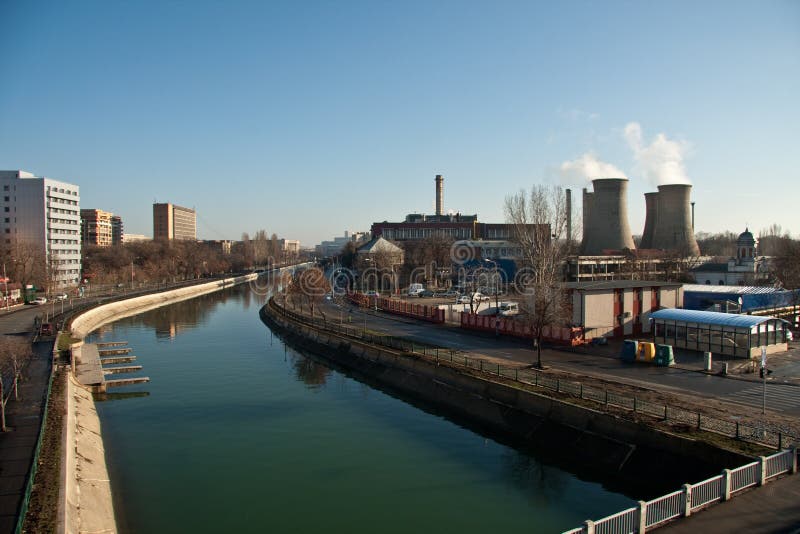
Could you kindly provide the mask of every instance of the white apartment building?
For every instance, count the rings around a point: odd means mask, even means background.
[[[76,284],[80,281],[81,271],[80,198],[78,186],[44,177],[37,177],[31,173],[19,170],[0,171],[0,187],[2,194],[0,205],[0,235],[3,245],[12,248],[15,243],[27,243],[38,249],[40,261],[45,261],[46,283],[56,288]]]

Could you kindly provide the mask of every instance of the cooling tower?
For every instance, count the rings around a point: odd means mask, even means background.
[[[641,249],[649,249],[653,248],[653,238],[658,218],[658,192],[645,193],[646,209],[646,218],[640,246]]]
[[[590,195],[588,217],[586,211],[586,199],[588,194],[584,191],[584,237],[582,249],[582,255],[601,255],[604,249],[621,250],[626,248],[633,250],[635,247],[630,230],[627,213],[627,188],[628,180],[624,178],[604,178],[592,180],[594,192]]]
[[[685,184],[672,184],[658,186],[657,218],[653,235],[652,249],[674,250],[686,255],[699,256],[699,249],[692,228],[690,201],[691,185]]]
[[[435,179],[436,185],[436,202],[435,215],[439,216],[443,215],[443,179],[442,175],[436,175]]]

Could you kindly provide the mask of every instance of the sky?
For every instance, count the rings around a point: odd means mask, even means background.
[[[690,182],[698,232],[760,230],[776,223],[796,237],[800,234],[800,148],[800,1],[552,2],[389,1],[251,2],[226,1],[52,2],[0,0],[0,169],[20,169],[81,186],[81,207],[106,209],[122,216],[127,233],[152,235],[152,202],[169,202],[197,209],[199,239],[236,239],[263,229],[310,246],[348,231],[368,230],[373,221],[401,221],[408,212],[434,212],[434,176],[444,175],[444,209],[478,216],[483,222],[504,222],[503,199],[534,184],[557,184],[578,191],[592,178],[613,174],[629,177],[628,208],[631,231],[640,234],[644,223],[644,194],[661,183]]]

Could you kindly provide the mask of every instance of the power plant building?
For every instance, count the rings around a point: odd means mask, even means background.
[[[196,214],[195,210],[179,206],[169,203],[155,203],[153,206],[153,238],[156,240],[196,240]]]
[[[373,223],[371,227],[371,234],[373,238],[380,237],[393,241],[409,241],[422,240],[438,236],[456,241],[461,240],[499,240],[506,241],[514,239],[514,225],[502,223],[479,223],[477,214],[465,215],[458,213],[445,215],[443,205],[443,175],[436,175],[435,182],[435,197],[436,213],[432,215],[416,213],[408,214],[403,222],[392,222],[386,221]]]

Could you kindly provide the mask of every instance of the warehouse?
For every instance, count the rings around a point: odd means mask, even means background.
[[[762,347],[766,347],[768,355],[788,350],[787,335],[787,323],[778,318],[681,309],[664,309],[650,313],[650,320],[653,324],[652,330],[655,343],[670,345],[677,348],[728,355],[744,358],[760,358]]]
[[[631,335],[639,335],[650,331],[649,314],[664,307],[683,307],[683,293],[682,284],[669,282],[629,280],[615,280],[617,281],[575,282],[565,284],[568,293],[572,311],[572,325],[583,327],[585,338],[604,337],[619,337]]]

